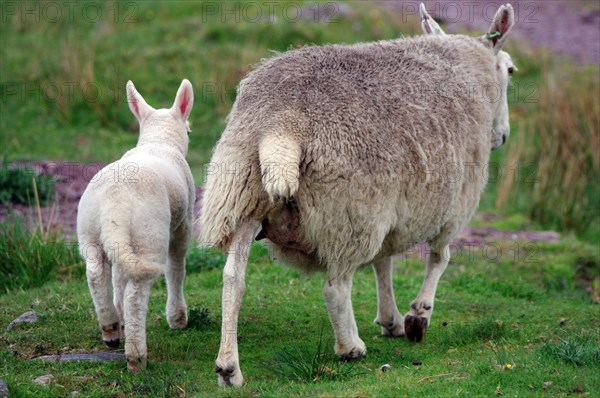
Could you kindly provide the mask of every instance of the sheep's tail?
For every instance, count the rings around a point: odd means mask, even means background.
[[[118,266],[123,273],[129,279],[136,279],[141,278],[145,279],[159,276],[163,271],[163,265],[144,258],[141,254],[144,250],[139,245],[146,242],[137,242],[132,238],[131,222],[133,207],[126,204],[120,204],[118,209],[112,211],[101,216],[101,239],[104,250],[112,264]]]
[[[298,191],[300,174],[299,167],[301,156],[301,148],[299,144],[288,135],[278,134],[273,134],[264,136],[259,145],[259,155],[263,187],[272,202],[277,198],[288,198],[294,195]]]
[[[265,217],[271,203],[278,197],[287,198],[297,193],[299,182],[299,167],[301,151],[300,146],[293,140],[282,134],[266,133],[257,146],[242,147],[238,144],[229,144],[225,141],[219,142],[207,170],[205,187],[202,198],[202,205],[198,221],[200,233],[200,245],[206,247],[217,247],[223,250],[227,250],[239,222],[252,219],[259,221]]]

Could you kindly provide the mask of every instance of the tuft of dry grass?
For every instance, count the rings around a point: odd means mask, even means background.
[[[519,123],[518,133],[509,143],[506,164],[519,171],[518,175],[507,173],[500,175],[496,203],[497,208],[506,208],[514,202],[524,202],[530,218],[543,224],[564,230],[571,230],[584,234],[598,234],[593,229],[598,225],[600,214],[598,210],[598,195],[600,191],[600,159],[598,155],[600,144],[600,98],[597,94],[600,84],[597,70],[575,71],[570,67],[560,71],[542,70],[539,82],[539,101],[531,104],[527,113]],[[525,200],[518,197],[527,195]]]

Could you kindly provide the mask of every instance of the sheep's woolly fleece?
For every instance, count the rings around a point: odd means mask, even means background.
[[[485,87],[497,87],[494,58],[489,48],[476,39],[457,36],[431,36],[380,42],[303,48],[287,52],[265,61],[239,84],[237,99],[228,118],[228,124],[214,152],[200,216],[201,243],[226,249],[239,221],[262,220],[285,204],[276,194],[292,196],[300,216],[300,234],[304,243],[315,250],[309,253],[276,245],[276,256],[285,262],[311,269],[339,264],[339,272],[393,253],[398,246],[434,239],[445,242],[457,234],[473,215],[485,182],[485,169],[490,150],[493,101],[486,97]]]

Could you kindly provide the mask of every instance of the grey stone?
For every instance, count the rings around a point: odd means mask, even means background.
[[[8,331],[12,330],[14,327],[20,324],[27,323],[34,323],[38,321],[40,316],[37,312],[33,311],[28,311],[17,318],[10,322],[6,329]]]
[[[8,396],[8,387],[5,381],[4,380],[0,380],[0,398],[7,398]]]
[[[108,362],[112,362],[125,361],[125,357],[123,352],[107,351],[109,352],[80,353],[57,355],[47,355],[36,358],[36,360],[39,360],[55,362],[86,362],[93,361]]]
[[[41,385],[48,385],[53,380],[54,376],[51,374],[48,374],[40,376],[33,380],[34,382],[35,383]]]
[[[389,364],[385,364],[381,366],[380,369],[382,372],[386,372],[390,370],[391,369],[391,365]]]

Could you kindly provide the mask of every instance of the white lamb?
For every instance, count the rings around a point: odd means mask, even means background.
[[[117,347],[121,337],[125,338],[125,353],[128,368],[135,373],[144,369],[147,362],[147,351],[145,326],[150,289],[157,277],[164,272],[166,277],[168,292],[166,311],[169,326],[174,329],[187,327],[187,309],[183,294],[183,284],[185,276],[185,257],[193,225],[193,208],[195,200],[195,185],[185,157],[188,149],[189,117],[193,103],[193,89],[189,80],[183,80],[171,108],[156,110],[147,104],[130,80],[126,85],[129,107],[141,125],[137,146],[125,153],[121,159],[107,166],[94,176],[81,198],[78,209],[77,228],[80,251],[86,262],[87,278],[105,344],[113,348]],[[109,263],[109,259],[112,264],[112,285]]]
[[[243,80],[223,134],[215,149],[206,183],[200,219],[201,243],[229,251],[223,274],[222,337],[216,365],[220,385],[242,385],[243,379],[239,364],[237,341],[237,320],[244,290],[248,251],[254,239],[267,238],[277,260],[308,270],[323,270],[328,273],[323,291],[335,338],[335,354],[347,359],[360,358],[367,350],[358,333],[351,302],[352,276],[359,267],[373,263],[378,289],[377,322],[386,336],[404,336],[416,341],[423,339],[432,313],[437,284],[449,261],[449,244],[473,216],[486,181],[486,171],[490,150],[500,147],[509,135],[507,86],[514,67],[508,54],[500,51],[514,23],[513,7],[501,5],[486,36],[476,38],[458,35],[445,35],[421,6],[425,37],[351,45],[310,46],[284,53],[266,61]],[[391,257],[425,240],[430,248],[423,285],[405,317],[398,313],[393,293]]]

